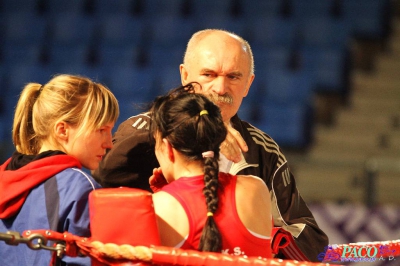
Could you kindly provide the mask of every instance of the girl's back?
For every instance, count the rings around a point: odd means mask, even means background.
[[[260,178],[249,176],[234,176],[220,172],[218,197],[219,199],[219,208],[213,216],[222,235],[222,252],[234,255],[240,255],[270,257],[270,236],[272,221],[270,214],[270,201],[264,200],[269,193],[267,188]],[[163,187],[162,191],[154,194],[154,201],[156,213],[159,218],[160,231],[162,244],[169,246],[174,246],[186,249],[197,249],[200,241],[200,237],[207,218],[207,211],[202,190],[204,184],[203,175],[194,177],[183,177]]]

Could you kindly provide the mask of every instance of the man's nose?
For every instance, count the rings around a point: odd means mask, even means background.
[[[227,84],[226,79],[224,76],[218,76],[214,81],[213,88],[212,88],[215,93],[219,95],[224,95],[226,92],[227,87],[226,89]]]

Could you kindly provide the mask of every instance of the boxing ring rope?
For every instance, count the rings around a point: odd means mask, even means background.
[[[202,265],[217,266],[263,265],[268,266],[318,266],[329,265],[326,263],[303,262],[292,260],[270,259],[254,257],[243,257],[226,254],[209,252],[202,252],[194,250],[185,250],[177,248],[158,246],[153,246],[149,247],[145,246],[118,245],[111,243],[103,243],[99,241],[93,241],[88,238],[79,237],[66,232],[62,234],[57,232],[46,230],[23,231],[22,236],[15,232],[0,233],[0,239],[11,245],[25,244],[30,248],[35,250],[44,249],[51,251],[58,257],[66,256],[75,257],[79,255],[89,256],[92,260],[93,265],[107,265],[112,266],[135,265],[187,265],[198,266]],[[52,247],[47,245],[48,240],[53,241],[62,242],[63,244],[59,243]]]
[[[339,262],[341,254],[345,253],[354,254],[358,253],[365,257],[369,249],[373,249],[379,251],[376,255],[377,258],[392,258],[400,256],[400,240],[371,242],[364,242],[335,245],[330,245],[320,259],[324,258],[324,262],[319,263],[294,261],[295,260],[268,259],[255,257],[247,257],[235,256],[227,254],[208,252],[202,252],[194,250],[186,250],[175,248],[159,246],[145,246],[119,245],[112,243],[105,243],[87,238],[75,236],[67,232],[62,233],[46,230],[23,231],[22,236],[15,232],[0,233],[0,239],[11,245],[25,244],[30,248],[35,250],[44,249],[54,252],[54,255],[59,257],[66,256],[75,257],[80,254],[90,257],[98,265],[122,266],[134,262],[138,265],[191,265],[195,266],[199,265],[222,266],[256,265],[277,266],[312,266],[333,265],[326,262]],[[47,241],[55,241],[59,243],[52,246],[46,246]]]

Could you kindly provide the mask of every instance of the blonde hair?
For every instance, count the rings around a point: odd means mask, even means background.
[[[188,62],[188,60],[193,58],[194,57],[193,53],[197,44],[198,44],[203,38],[215,33],[224,33],[239,41],[240,42],[242,46],[244,51],[248,54],[250,62],[250,74],[254,74],[254,59],[253,55],[252,50],[249,43],[244,39],[238,35],[234,33],[225,30],[217,29],[205,29],[196,32],[192,36],[188,42],[184,56],[184,64],[186,65]]]
[[[54,77],[47,84],[29,83],[25,86],[21,94],[15,110],[12,138],[17,151],[21,153],[33,155],[38,154],[43,143],[47,141],[54,147],[61,147],[54,136],[54,129],[56,124],[61,121],[68,123],[73,126],[79,126],[78,135],[89,133],[108,123],[116,121],[119,115],[119,108],[117,100],[110,90],[103,85],[92,81],[88,78],[80,76],[62,74]]]

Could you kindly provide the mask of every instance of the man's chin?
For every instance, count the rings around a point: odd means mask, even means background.
[[[232,116],[230,116],[225,112],[222,110],[221,113],[222,118],[225,123],[230,121],[231,117]]]

